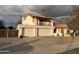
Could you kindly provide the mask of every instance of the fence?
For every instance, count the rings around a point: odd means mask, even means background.
[[[18,35],[18,30],[12,29],[0,29],[0,38],[5,37],[5,38],[8,37],[17,37]]]

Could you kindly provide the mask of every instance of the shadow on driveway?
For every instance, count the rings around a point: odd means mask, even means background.
[[[33,46],[28,44],[34,42],[41,40],[39,39],[38,39],[28,42],[23,43],[18,45],[12,46],[5,48],[0,49],[0,54],[7,54],[17,52],[15,53],[23,51],[24,53],[28,53],[33,51]]]

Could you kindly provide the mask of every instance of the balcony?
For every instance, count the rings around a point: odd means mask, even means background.
[[[39,26],[51,26],[51,22],[47,20],[39,20],[38,23]]]

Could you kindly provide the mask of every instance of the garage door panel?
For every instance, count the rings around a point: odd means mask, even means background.
[[[35,36],[35,29],[31,28],[25,28],[24,31],[24,36]]]

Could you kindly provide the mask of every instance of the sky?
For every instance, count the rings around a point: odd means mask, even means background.
[[[0,20],[3,20],[6,26],[7,25],[13,25],[17,23],[17,21],[21,19],[21,16],[25,15],[28,11],[29,10],[40,13],[47,16],[56,17],[67,15],[69,15],[72,10],[72,5],[0,5]]]

